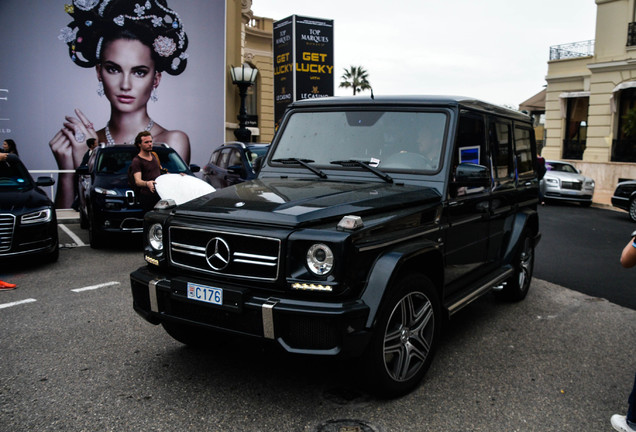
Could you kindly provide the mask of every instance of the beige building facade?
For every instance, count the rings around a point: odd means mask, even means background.
[[[226,63],[227,67],[225,89],[225,141],[235,141],[234,130],[239,127],[237,116],[240,108],[240,100],[238,87],[232,83],[229,67],[247,64],[258,70],[255,85],[249,88],[246,101],[247,111],[250,117],[248,128],[252,134],[252,142],[271,142],[274,132],[273,71],[273,47],[272,43],[273,25],[273,20],[269,18],[256,17],[252,11],[252,0],[226,0]]]
[[[597,7],[596,40],[551,47],[550,59],[548,67],[545,109],[545,142],[541,154],[547,159],[561,159],[571,161],[585,174],[595,179],[596,183],[594,202],[609,204],[613,190],[620,179],[636,179],[636,0],[595,0]]]

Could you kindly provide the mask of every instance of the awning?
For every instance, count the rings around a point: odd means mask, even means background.
[[[537,112],[545,112],[546,90],[545,88],[538,93],[533,96],[520,104],[518,109],[521,111],[526,111],[530,113]]]
[[[616,93],[629,88],[633,88],[636,87],[636,81],[627,81],[629,82],[625,82],[621,83],[614,88],[612,92],[612,96],[610,98],[610,105],[611,111],[612,113],[616,113],[617,109],[617,102]]]

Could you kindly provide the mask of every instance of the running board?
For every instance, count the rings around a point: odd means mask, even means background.
[[[480,281],[476,284],[477,288],[470,291],[470,293],[456,301],[449,306],[448,307],[449,315],[452,315],[471,303],[491,290],[496,289],[514,273],[514,269],[510,266],[506,266],[497,273],[494,278],[489,278],[485,281]]]

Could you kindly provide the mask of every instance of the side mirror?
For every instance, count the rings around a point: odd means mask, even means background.
[[[74,171],[79,175],[88,175],[89,173],[89,169],[87,165],[81,165]]]
[[[54,185],[55,181],[53,178],[46,176],[41,176],[37,178],[36,185],[39,186],[45,187],[46,186],[50,186]]]
[[[485,166],[469,163],[462,163],[457,166],[455,173],[455,185],[459,187],[487,187],[491,185],[490,173],[489,169]]]
[[[199,165],[195,164],[191,164],[190,166],[190,170],[194,173],[196,173],[200,171],[201,169]]]

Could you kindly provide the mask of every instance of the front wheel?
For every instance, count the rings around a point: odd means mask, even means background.
[[[634,222],[636,222],[636,199],[634,198],[630,200],[629,207],[629,211],[628,211],[630,219]]]
[[[365,364],[365,378],[372,392],[382,397],[397,397],[412,391],[420,382],[430,366],[440,336],[441,322],[441,309],[437,294],[432,283],[425,275],[414,274],[401,279],[396,285],[388,300],[381,309],[373,337],[363,360]]]

